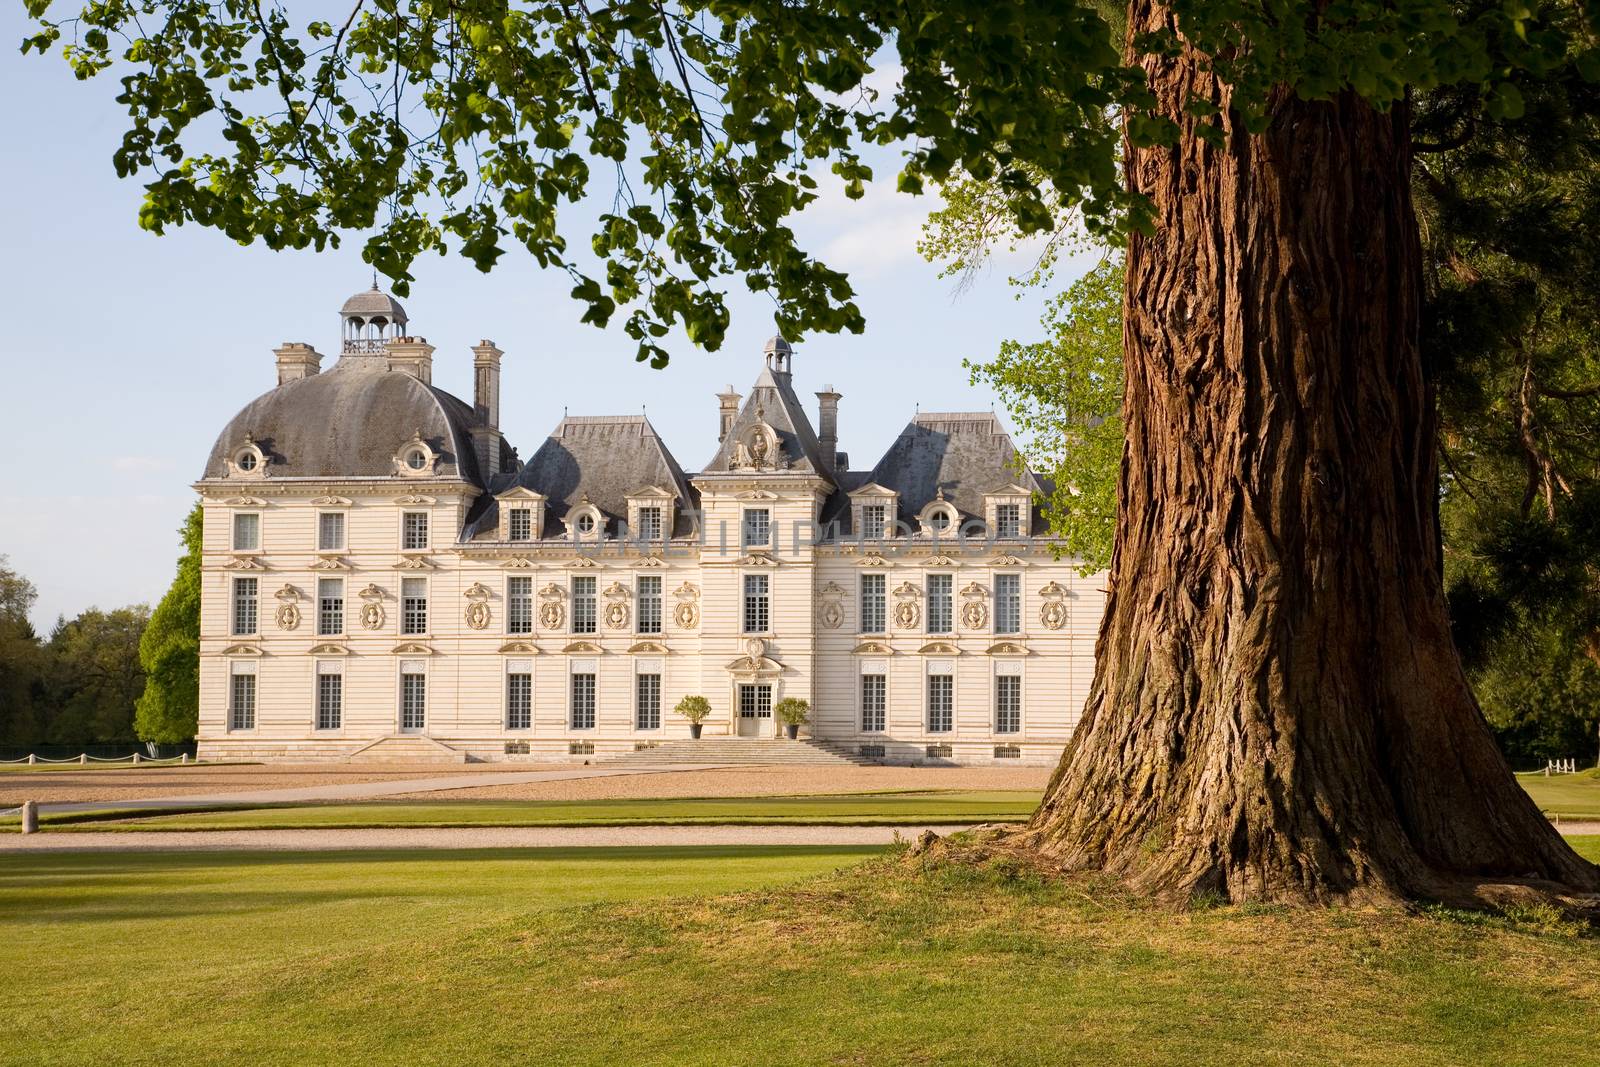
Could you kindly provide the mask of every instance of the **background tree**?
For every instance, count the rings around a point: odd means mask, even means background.
[[[29,620],[29,613],[37,598],[37,591],[30,581],[10,567],[7,557],[0,555],[0,744],[27,744],[36,739],[38,728],[36,708],[42,682],[43,655],[38,638]]]
[[[196,502],[180,531],[184,551],[178,561],[176,579],[152,613],[139,645],[139,659],[147,681],[136,706],[135,731],[140,739],[160,743],[178,743],[192,739],[197,733],[199,692],[198,661],[200,610],[200,565],[202,553],[203,515],[201,506]]]
[[[733,274],[773,296],[783,331],[861,329],[846,279],[801,252],[784,220],[811,199],[815,167],[828,165],[856,196],[869,176],[860,145],[902,146],[904,190],[960,172],[1004,189],[1006,209],[1026,233],[1050,229],[1060,209],[1078,207],[1091,233],[1129,223],[1124,333],[1124,453],[1108,602],[1089,704],[1025,841],[1072,867],[1098,867],[1157,895],[1318,901],[1428,896],[1474,900],[1485,880],[1600,889],[1600,872],[1574,855],[1513,781],[1484,724],[1450,640],[1436,519],[1436,402],[1420,349],[1422,262],[1410,187],[1410,91],[1467,85],[1492,116],[1522,111],[1516,76],[1600,71],[1593,23],[1578,7],[1363,0],[1262,5],[1132,0],[1121,53],[1104,17],[1077,2],[721,3],[620,2],[601,9],[482,1],[354,10],[346,26],[312,23],[301,42],[282,13],[242,1],[154,0],[142,6],[92,4],[74,21],[67,57],[85,78],[120,63],[131,126],[115,158],[120,172],[148,178],[141,222],[155,231],[191,220],[276,247],[317,245],[376,226],[364,252],[403,287],[414,255],[451,243],[488,268],[508,237],[572,276],[587,319],[602,323],[622,307],[642,358],[665,362],[660,341],[678,321],[696,344],[718,345],[727,325],[718,280]],[[558,205],[586,195],[589,155],[615,165],[614,210],[600,213],[587,272],[566,239]],[[889,107],[859,91],[880,52],[892,49],[904,71]],[[62,39],[45,0],[29,0],[42,28],[25,47],[43,49]],[[221,150],[191,152],[197,120],[215,120]],[[1123,124],[1119,169],[1110,108]]]
[[[108,611],[91,608],[70,621],[59,620],[47,643],[43,726],[45,743],[79,745],[98,743],[124,743],[134,741],[133,719],[136,702],[144,688],[145,676],[139,662],[139,643],[150,613],[144,604]]]

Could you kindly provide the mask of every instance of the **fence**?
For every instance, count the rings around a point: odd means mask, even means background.
[[[192,741],[180,744],[160,745],[149,743],[137,743],[72,745],[0,746],[0,764],[129,763],[153,763],[158,764],[195,762],[196,758],[196,745]]]

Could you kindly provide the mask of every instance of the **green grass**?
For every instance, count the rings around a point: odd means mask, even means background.
[[[1539,773],[1523,773],[1517,775],[1518,780],[1543,811],[1551,815],[1569,819],[1587,819],[1600,820],[1600,775],[1594,769],[1573,774],[1546,777]]]
[[[965,824],[1026,819],[1038,804],[1039,793],[1031,791],[933,791],[772,797],[563,801],[391,801],[250,808],[142,816],[113,810],[45,817],[52,829],[109,830],[183,830],[323,828],[652,825],[675,824],[800,825],[892,825],[916,823]]]
[[[913,871],[857,850],[772,848],[317,854],[19,854],[0,860],[0,973],[6,973],[9,1026],[0,1064],[334,1063],[791,1064],[1003,1063],[1008,1064],[1580,1064],[1600,1061],[1589,1034],[1600,1011],[1600,943],[1551,920],[1520,923],[1434,911],[1420,915],[1234,907],[1178,912],[1145,909],[1089,882],[1047,883],[1016,869]],[[1600,855],[1600,838],[1580,841],[1587,855]]]

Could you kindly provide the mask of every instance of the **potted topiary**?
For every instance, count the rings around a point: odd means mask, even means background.
[[[690,721],[691,738],[698,739],[702,736],[702,722],[711,712],[711,706],[706,697],[698,695],[689,695],[682,698],[675,708],[675,712]]]
[[[810,706],[806,699],[795,697],[786,697],[775,705],[774,712],[778,719],[785,724],[787,738],[791,740],[797,739],[799,726],[807,722]]]

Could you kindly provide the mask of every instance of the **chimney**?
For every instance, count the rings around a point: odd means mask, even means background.
[[[826,385],[824,390],[816,393],[819,403],[818,441],[823,458],[831,470],[837,465],[838,433],[837,422],[838,402],[841,398],[841,394],[834,391],[832,385]]]
[[[287,342],[275,350],[278,379],[278,384],[282,385],[290,381],[302,379],[319,373],[322,356],[311,346],[303,343],[291,343]]]
[[[485,339],[472,348],[474,355],[474,409],[476,424],[471,432],[480,473],[486,480],[500,473],[501,437],[498,428],[500,402],[500,363],[503,353],[492,341]]]
[[[724,392],[717,394],[720,404],[720,419],[719,442],[725,439],[729,432],[738,413],[741,397],[729,383]]]
[[[390,340],[385,347],[389,370],[407,373],[426,384],[431,384],[431,371],[433,347],[427,343],[425,338],[405,336]]]

